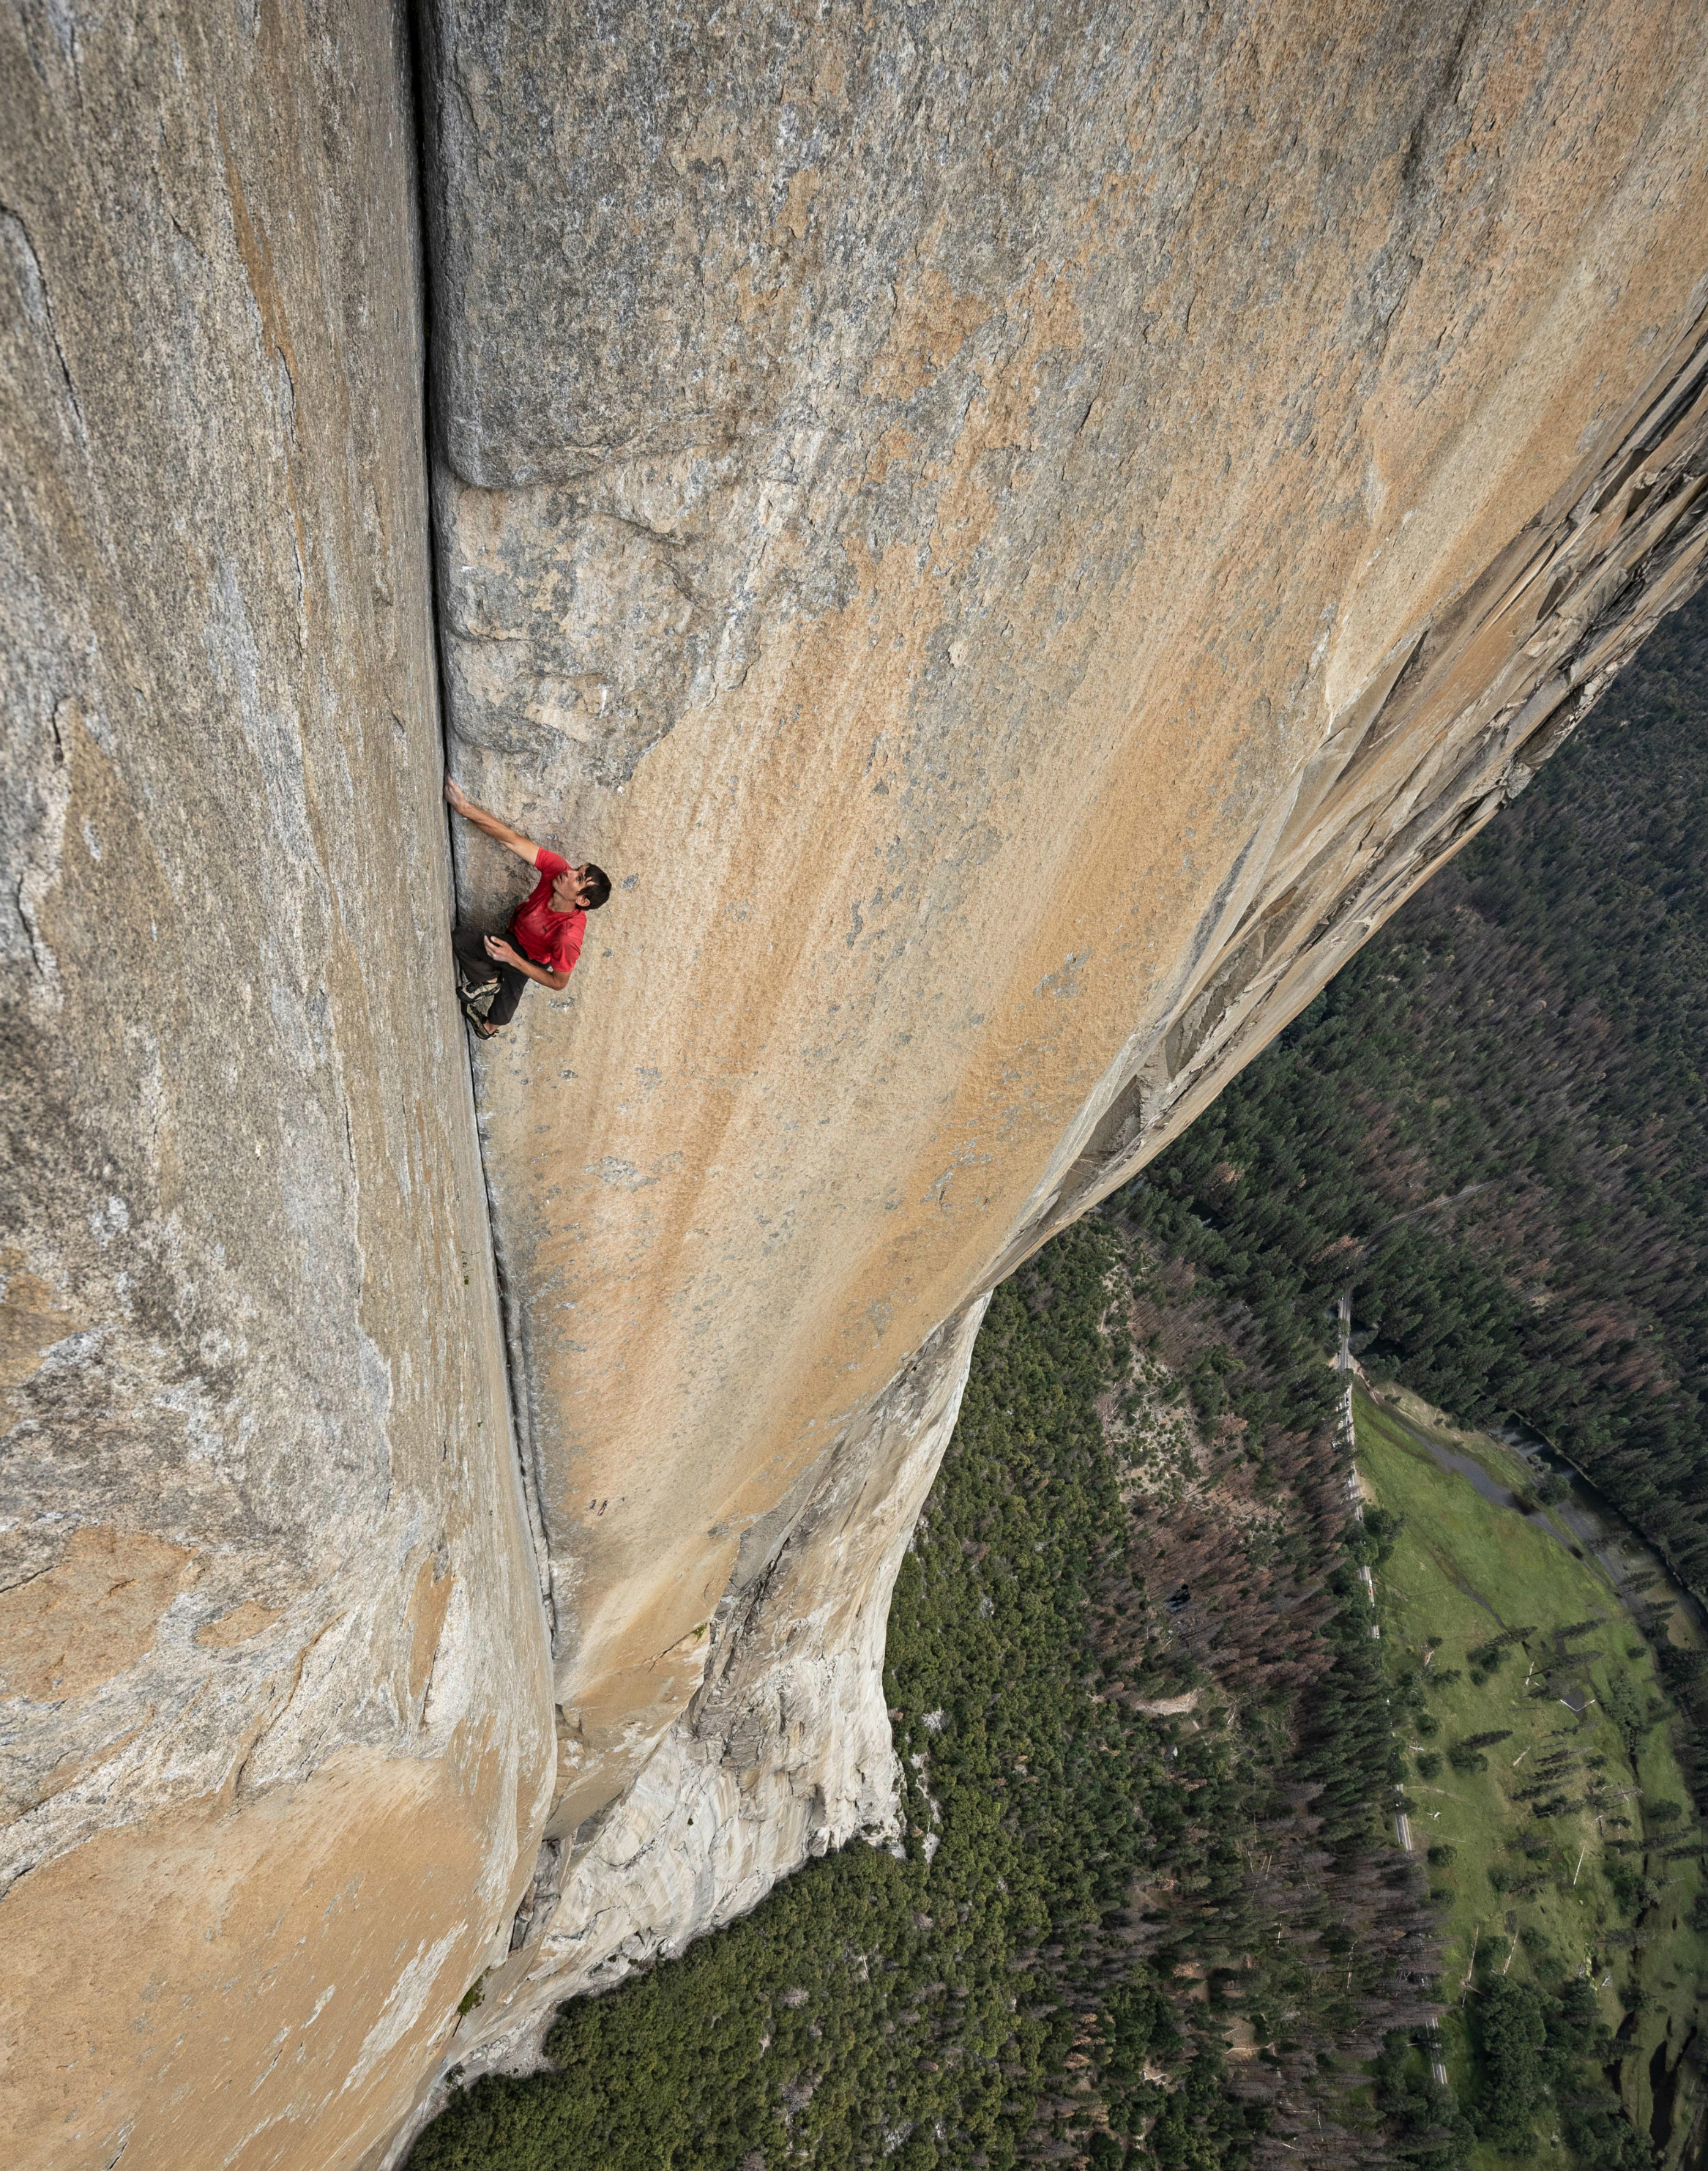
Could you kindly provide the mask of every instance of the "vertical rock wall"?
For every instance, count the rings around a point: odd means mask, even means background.
[[[3,639],[5,1209],[0,1219],[0,1706],[5,1742],[0,1855],[0,2154],[10,2166],[163,2171],[353,2165],[396,2129],[532,1872],[550,1748],[538,1581],[518,1496],[468,1070],[448,979],[448,887],[428,585],[413,131],[400,10],[265,5],[10,9],[0,30],[0,635]]]
[[[0,1236],[0,1694],[6,1716],[2,2118],[20,2160],[59,2168],[377,2163],[437,2063],[527,2058],[548,2006],[726,1916],[804,1856],[891,1815],[881,1630],[899,1552],[952,1418],[983,1291],[1174,1132],[1427,872],[1523,784],[1702,563],[1708,421],[1700,145],[1708,64],[1692,7],[1320,6],[757,7],[424,0],[438,622],[455,768],[479,799],[617,875],[574,981],[478,1059],[505,1327],[449,963],[429,582],[410,69],[400,8],[20,8],[0,34],[0,568],[8,1209]],[[499,918],[515,864],[464,838],[463,904]]]
[[[560,1763],[548,1849],[511,1965],[478,2025],[494,2056],[522,2053],[542,2005],[717,1918],[728,1884],[652,1882],[660,1858],[696,1857],[672,1772],[715,1766],[751,1805],[798,1767],[777,1655],[823,1586],[884,1590],[890,1536],[817,1509],[895,1448],[880,1412],[952,1379],[945,1322],[1047,1233],[1129,1171],[1294,1011],[1383,915],[1526,779],[1662,609],[1699,577],[1702,549],[1705,48],[1690,6],[1169,6],[768,8],[430,0],[427,118],[441,623],[453,764],[475,797],[618,877],[566,994],[534,994],[479,1066],[526,1443],[549,1542]],[[819,1710],[821,1766],[836,1782],[810,1820],[776,1815],[772,1867],[859,1824],[874,1686]],[[497,922],[516,893],[511,861],[467,840],[461,893]],[[766,1850],[750,1833],[721,1858],[751,1893]]]

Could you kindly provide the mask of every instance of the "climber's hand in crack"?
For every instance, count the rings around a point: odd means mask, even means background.
[[[527,838],[469,799],[453,779],[446,777],[445,797],[452,811],[534,867],[539,878],[533,892],[516,910],[507,937],[459,926],[452,935],[466,1004],[495,987],[484,1020],[469,1012],[471,1025],[485,1038],[509,1021],[528,981],[560,993],[565,987],[581,952],[586,913],[602,905],[611,893],[610,877],[591,862],[578,866]]]

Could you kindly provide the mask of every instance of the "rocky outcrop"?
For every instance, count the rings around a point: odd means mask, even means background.
[[[0,1317],[8,1432],[0,1612],[8,1732],[6,2126],[23,2161],[57,2167],[371,2165],[399,2150],[434,2068],[527,2061],[550,2006],[730,1916],[807,1855],[894,1815],[880,1661],[890,1584],[952,1418],[983,1292],[1182,1124],[1405,893],[1523,783],[1701,564],[1705,411],[1701,40],[1687,7],[1379,6],[1348,35],[1336,10],[730,8],[423,0],[435,581],[431,600],[411,71],[400,12],[22,13],[3,35],[0,224],[13,298],[4,335],[8,1214]],[[618,876],[573,982],[475,1059],[479,1126],[451,997],[433,607],[453,765],[476,796]],[[462,837],[465,907],[498,913],[512,865]]]
[[[479,1071],[527,1453],[550,1562],[560,1766],[540,1882],[507,1974],[457,2045],[465,2066],[529,2056],[549,2002],[679,1941],[872,1809],[870,1752],[843,1753],[833,1703],[803,1763],[786,1653],[822,1589],[887,1591],[893,1530],[814,1514],[897,1447],[881,1412],[902,1392],[934,1413],[954,1380],[945,1322],[1175,1133],[1427,873],[1520,788],[1655,619],[1697,580],[1704,544],[1703,54],[1687,8],[1380,8],[1349,35],[1336,12],[1084,6],[1012,19],[950,8],[581,10],[433,0],[427,45],[440,620],[452,762],[474,796],[618,876],[569,994],[530,1003]],[[817,1770],[825,1803],[724,1843],[732,1803],[800,1803]],[[507,871],[477,839],[458,864],[471,906],[501,910]]]
[[[0,1225],[0,1360],[6,1441],[0,1543],[0,1706],[5,1718],[0,2152],[10,2167],[325,2167],[357,2163],[395,2131],[532,1873],[551,1748],[539,1590],[508,1437],[505,1365],[467,1067],[448,989],[447,869],[430,619],[412,138],[399,22],[382,6],[328,21],[190,7],[10,11],[0,35],[3,624],[6,1207]]]
[[[570,1992],[602,1989],[645,1961],[747,1911],[768,1890],[780,1872],[862,1834],[873,1842],[898,1836],[897,1777],[882,1680],[886,1627],[896,1575],[954,1424],[984,1300],[933,1335],[897,1382],[837,1444],[801,1504],[787,1503],[768,1531],[756,1525],[708,1632],[710,1651],[704,1686],[649,1758],[636,1782],[573,1841],[570,1860],[535,1945],[533,1920],[521,1925],[511,1978],[494,1978],[495,1997],[544,1973]],[[554,1868],[564,1858],[562,1842],[547,1841],[546,1859]]]

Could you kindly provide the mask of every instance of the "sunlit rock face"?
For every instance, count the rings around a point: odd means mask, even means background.
[[[8,1723],[3,2131],[29,2164],[303,2170],[396,2160],[436,2069],[529,2060],[550,2007],[728,1917],[807,1856],[894,1817],[881,1656],[891,1583],[951,1423],[983,1297],[995,1278],[1170,1137],[1420,879],[1523,785],[1701,563],[1705,54],[1692,6],[1337,11],[602,8],[423,0],[418,111],[401,12],[26,11],[0,36],[3,370],[7,1183],[0,1666]],[[566,994],[536,991],[469,1078],[451,993],[436,676],[454,767],[477,798],[617,876]],[[462,834],[462,904],[497,916],[516,863]]]
[[[3,751],[5,1210],[0,1216],[0,1711],[5,1741],[0,1851],[0,2156],[9,2167],[320,2171],[356,2163],[394,2133],[531,1876],[553,1767],[538,1581],[507,1431],[504,1361],[467,1066],[447,982],[449,891],[429,606],[415,212],[401,26],[381,6],[319,23],[203,7],[9,11],[0,35],[0,432]]]
[[[659,1776],[714,1765],[752,1793],[794,1757],[769,1658],[825,1578],[887,1595],[888,1526],[822,1532],[811,1504],[885,1435],[872,1412],[959,1348],[940,1325],[1174,1134],[1411,888],[1523,784],[1701,562],[1703,43],[1689,7],[1329,8],[593,8],[432,0],[426,42],[438,585],[452,761],[474,796],[618,878],[565,996],[534,995],[479,1070],[527,1455],[549,1551],[560,1767],[539,1883],[509,1972],[472,2035],[521,2056],[543,2004],[717,1918],[727,1879],[655,1881],[661,1852],[700,1858],[694,1793]],[[461,893],[495,918],[517,893],[513,861],[465,839]],[[838,1836],[870,1815],[849,1781],[814,1828]],[[845,1772],[837,1726],[828,1707],[805,1763]],[[811,1836],[779,1820],[770,1866],[798,1860]]]

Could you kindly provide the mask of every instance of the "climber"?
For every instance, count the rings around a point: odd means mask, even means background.
[[[452,810],[538,870],[539,881],[513,914],[506,937],[459,925],[452,936],[463,1010],[471,1028],[481,1038],[490,1038],[511,1020],[528,981],[555,991],[565,988],[581,950],[586,913],[603,905],[611,893],[611,881],[602,870],[590,863],[575,867],[560,855],[533,842],[469,800],[453,780],[447,777],[443,791]],[[484,1019],[471,1007],[475,999],[496,985]]]

